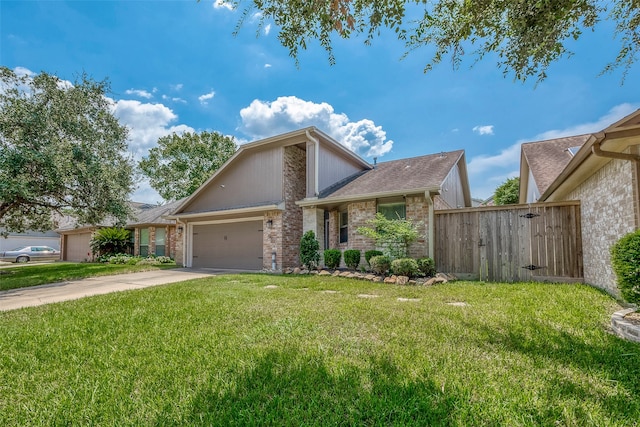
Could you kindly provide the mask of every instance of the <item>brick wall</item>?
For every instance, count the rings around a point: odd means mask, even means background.
[[[408,256],[414,258],[419,258],[428,256],[428,232],[429,210],[429,205],[424,195],[419,196],[412,196],[406,197],[406,218],[411,221],[417,226],[418,232],[418,239],[409,246]]]
[[[186,234],[186,226],[185,224],[182,233],[178,234],[177,231],[175,233],[175,238],[171,238],[173,249],[174,257],[176,264],[181,266],[183,265],[184,251],[184,237]],[[176,226],[172,229],[176,230]]]
[[[271,270],[272,266],[272,253],[276,251],[276,270],[281,270],[283,267],[283,251],[281,250],[283,238],[283,211],[270,211],[265,213],[263,223],[263,268],[266,270]],[[269,221],[271,221],[271,225],[269,225]]]
[[[634,176],[633,169],[634,164],[630,161],[612,160],[600,169],[567,196],[566,200],[581,200],[581,219],[584,269],[584,278],[585,282],[601,288],[614,295],[620,295],[616,285],[616,278],[611,266],[609,249],[620,237],[636,229],[635,207],[633,185]]]
[[[281,232],[282,238],[282,262],[278,268],[295,267],[299,265],[299,247],[303,232],[303,219],[302,208],[296,205],[295,202],[304,199],[306,195],[306,151],[295,146],[289,146],[284,148],[283,176],[284,188],[284,197],[285,209],[282,215],[282,228]]]

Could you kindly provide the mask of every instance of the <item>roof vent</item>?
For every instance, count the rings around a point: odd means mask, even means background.
[[[377,163],[377,157],[374,157],[373,160],[373,168],[376,169]]]

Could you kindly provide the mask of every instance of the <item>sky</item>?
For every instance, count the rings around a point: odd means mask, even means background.
[[[267,22],[260,26],[258,17],[249,12],[237,35],[233,35],[243,10],[233,10],[220,0],[70,1],[0,0],[0,64],[24,73],[48,72],[71,82],[83,72],[98,80],[109,79],[115,114],[129,129],[129,151],[136,161],[146,155],[160,137],[176,132],[216,131],[236,138],[239,144],[314,125],[370,162],[377,156],[379,162],[455,150],[465,149],[472,198],[487,199],[504,180],[518,175],[521,143],[599,131],[640,107],[640,64],[634,64],[623,81],[623,69],[600,75],[606,64],[614,60],[619,48],[612,24],[606,20],[568,46],[573,54],[551,65],[546,81],[515,81],[513,75],[504,75],[491,54],[479,62],[470,54],[456,70],[447,58],[426,75],[423,70],[432,53],[428,48],[414,51],[402,60],[405,48],[390,32],[374,39],[371,46],[365,46],[363,36],[333,42],[336,65],[330,65],[325,50],[316,42],[299,54],[299,66],[279,43],[275,24]],[[162,198],[142,179],[131,200],[160,204]]]

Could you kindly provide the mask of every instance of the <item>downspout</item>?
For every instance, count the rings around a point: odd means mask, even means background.
[[[634,162],[633,175],[634,181],[633,190],[635,201],[634,199],[635,217],[635,224],[636,228],[640,227],[640,187],[638,184],[638,180],[640,177],[640,156],[636,154],[605,151],[601,150],[601,145],[606,136],[604,132],[600,132],[595,135],[596,140],[592,146],[592,152],[595,156],[600,157],[632,161]]]
[[[425,195],[429,210],[428,215],[428,256],[434,260],[434,243],[435,227],[434,220],[435,222],[434,211],[434,203],[430,192],[426,190]]]
[[[180,225],[177,226],[181,226],[183,231],[182,232],[182,266],[186,268],[186,257],[187,253],[186,248],[186,240],[187,228],[186,223],[183,222],[176,218],[176,223]]]
[[[310,134],[309,130],[305,130],[308,139],[314,143],[314,195],[316,198],[319,194],[319,140]]]

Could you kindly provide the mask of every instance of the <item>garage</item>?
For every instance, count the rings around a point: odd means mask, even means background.
[[[64,235],[64,251],[62,259],[66,261],[71,261],[80,262],[85,261],[91,258],[90,252],[91,252],[90,246],[91,236],[91,232],[86,232],[88,233],[68,234]]]
[[[218,224],[193,225],[192,253],[192,268],[212,268],[258,270],[263,269],[263,222],[259,221],[249,221]]]

